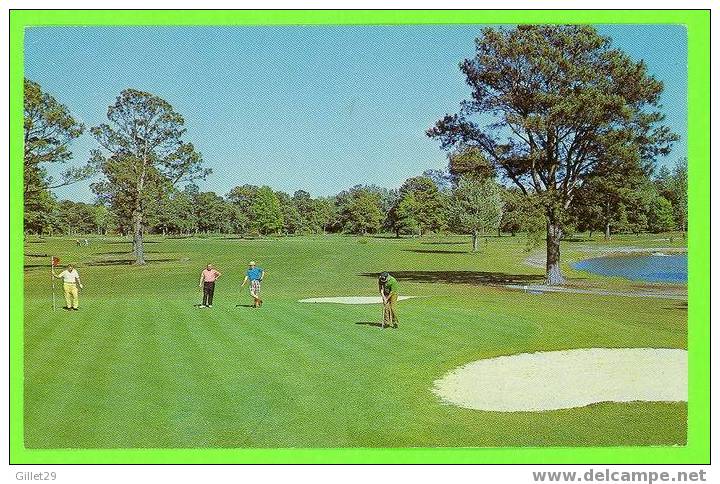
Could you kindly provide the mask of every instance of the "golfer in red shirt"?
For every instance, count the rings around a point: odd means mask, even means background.
[[[211,308],[213,300],[214,292],[215,282],[221,275],[220,271],[215,270],[211,264],[208,264],[201,274],[200,281],[200,286],[203,290],[203,300],[200,306],[202,308]]]

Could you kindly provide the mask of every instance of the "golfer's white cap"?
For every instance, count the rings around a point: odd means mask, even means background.
[[[255,261],[251,261],[250,260],[249,265],[256,265],[256,262]]]

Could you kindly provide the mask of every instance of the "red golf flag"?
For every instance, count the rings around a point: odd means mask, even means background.
[[[52,256],[51,261],[52,267],[56,267],[59,265],[60,261],[60,260],[58,257],[54,256]]]

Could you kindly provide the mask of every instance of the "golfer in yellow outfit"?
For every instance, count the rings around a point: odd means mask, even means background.
[[[59,274],[54,273],[56,272],[52,268],[52,277],[58,278],[63,280],[63,287],[66,303],[65,310],[78,310],[79,289],[84,288],[81,283],[79,274],[73,265],[69,264],[64,271]]]

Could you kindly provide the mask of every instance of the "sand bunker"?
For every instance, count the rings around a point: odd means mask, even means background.
[[[327,303],[350,304],[379,304],[382,302],[380,296],[364,297],[351,296],[349,297],[330,297],[310,298],[299,300],[299,302],[308,303]],[[413,298],[417,296],[399,296],[398,299],[400,301]]]
[[[599,402],[662,401],[687,401],[687,351],[678,349],[654,349],[650,348],[622,349],[591,348],[572,350],[513,355],[475,361],[454,370],[435,382],[433,392],[445,402],[466,408],[491,411],[541,411],[579,407]]]

